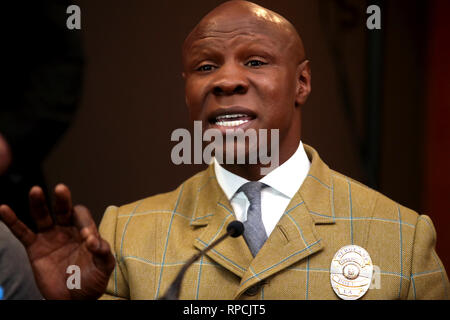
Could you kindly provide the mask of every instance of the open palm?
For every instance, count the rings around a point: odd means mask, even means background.
[[[0,217],[3,221],[26,248],[38,288],[46,299],[96,299],[104,293],[110,275],[114,267],[115,261],[107,242],[100,237],[96,226],[87,208],[79,205],[72,208],[71,193],[65,185],[60,184],[55,189],[55,197],[56,201],[54,219],[50,216],[42,189],[38,187],[33,187],[30,192],[30,211],[36,223],[38,232],[34,233],[19,220],[11,209],[5,205],[0,206]],[[80,288],[73,288],[67,285],[67,279],[70,275],[67,272],[69,266],[77,266],[80,271]]]

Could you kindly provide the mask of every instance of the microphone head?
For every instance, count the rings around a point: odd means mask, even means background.
[[[230,236],[235,238],[241,236],[243,233],[245,228],[244,227],[243,223],[239,222],[241,221],[234,221],[230,222],[227,227],[227,233],[231,235]]]

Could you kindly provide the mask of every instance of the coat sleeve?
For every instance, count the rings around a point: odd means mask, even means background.
[[[100,234],[109,244],[113,255],[116,261],[115,267],[109,280],[105,294],[99,298],[105,300],[125,299],[129,299],[129,289],[125,274],[126,270],[123,269],[123,265],[121,262],[121,258],[119,255],[118,245],[120,245],[120,241],[117,240],[116,229],[117,231],[117,216],[119,211],[118,207],[112,206],[107,208],[100,224],[99,230]]]
[[[436,231],[430,218],[425,215],[420,215],[417,221],[414,238],[412,261],[412,266],[410,278],[411,280],[408,295],[408,299],[423,299],[427,300],[436,299],[449,299],[450,289],[449,280],[444,267],[435,250],[436,240]]]

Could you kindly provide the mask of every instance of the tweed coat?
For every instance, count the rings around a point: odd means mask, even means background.
[[[314,149],[305,144],[305,149],[311,164],[308,176],[289,204],[277,225],[254,259],[243,237],[229,238],[210,251],[188,270],[182,284],[180,299],[340,299],[333,290],[330,281],[330,266],[332,258],[341,247],[351,244],[363,247],[370,255],[375,268],[371,287],[361,299],[448,299],[450,290],[448,277],[442,264],[435,251],[436,233],[429,216],[421,215],[391,200],[379,193],[329,168]],[[150,197],[121,207],[111,206],[107,208],[100,226],[100,233],[110,244],[116,260],[116,265],[102,299],[155,299],[162,296],[183,265],[190,257],[225,233],[227,224],[235,219],[232,207],[216,180],[213,164],[205,170],[188,179],[174,191]]]

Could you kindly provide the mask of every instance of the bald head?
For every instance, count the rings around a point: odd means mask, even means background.
[[[298,64],[306,58],[303,43],[298,33],[295,28],[287,19],[276,13],[251,2],[238,0],[231,0],[223,3],[208,13],[196,26],[187,37],[183,46],[183,61],[185,61],[192,47],[196,41],[219,35],[232,37],[236,33],[248,29],[250,33],[255,30],[268,35],[274,39],[274,45],[278,45],[282,44],[294,63]]]
[[[223,3],[206,15],[190,33],[183,46],[183,77],[185,81],[185,100],[192,120],[201,120],[205,130],[216,129],[224,136],[232,129],[250,130],[275,129],[279,131],[279,158],[281,163],[287,160],[299,146],[301,127],[301,108],[305,103],[311,90],[311,76],[309,62],[306,58],[302,42],[293,25],[280,15],[250,2],[234,0]],[[232,172],[250,180],[259,180],[258,166],[237,164],[226,167]],[[228,148],[237,149],[239,142],[224,143],[224,150]],[[244,148],[249,152],[250,144]]]

